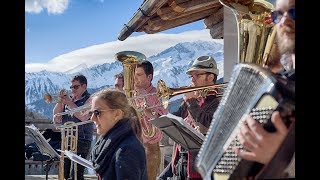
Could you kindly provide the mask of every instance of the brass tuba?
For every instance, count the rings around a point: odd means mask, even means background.
[[[230,9],[234,14],[236,18],[238,30],[238,63],[253,63],[257,64],[262,65],[266,64],[268,58],[275,38],[275,27],[272,22],[271,15],[271,11],[274,10],[274,5],[271,0],[219,0],[221,4]]]
[[[133,51],[123,51],[116,53],[115,57],[118,61],[122,62],[123,66],[124,80],[124,90],[128,100],[130,104],[131,105],[135,108],[139,115],[140,120],[143,116],[144,111],[147,109],[147,104],[146,97],[150,95],[148,94],[144,96],[136,96],[136,92],[134,89],[134,77],[136,66],[137,64],[146,59],[145,55],[139,52]],[[153,125],[151,130],[147,128],[147,127],[142,120],[141,122],[142,132],[143,136],[147,137],[151,137],[155,135],[156,130],[154,126]]]
[[[139,52],[133,51],[122,51],[115,54],[115,58],[123,64],[124,82],[124,90],[127,97],[130,98],[134,96],[134,76],[136,65],[140,62],[146,59],[146,56],[143,54]]]

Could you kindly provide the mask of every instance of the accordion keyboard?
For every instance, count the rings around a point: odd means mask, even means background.
[[[238,139],[239,138],[235,138],[230,144],[220,160],[215,167],[213,171],[214,173],[221,174],[232,174],[236,167],[237,167],[241,160],[241,158],[237,156],[233,150],[234,147],[238,148],[243,149],[243,148]],[[268,119],[270,119],[271,115],[274,110],[274,107],[268,106],[270,107],[254,108],[252,109],[251,113],[249,113],[253,118],[254,119],[260,123],[264,124],[267,123]]]

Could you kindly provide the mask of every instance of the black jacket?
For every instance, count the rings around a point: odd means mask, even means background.
[[[135,134],[132,128],[131,123],[129,119],[122,119],[111,129],[104,135],[100,136],[98,140],[94,146],[92,150],[91,159],[93,163],[94,169],[98,175],[99,179],[106,180],[122,180],[126,179],[139,180],[147,180],[146,157],[144,148],[142,144],[138,139]]]

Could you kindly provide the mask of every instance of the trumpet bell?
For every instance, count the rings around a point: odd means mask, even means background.
[[[47,92],[44,96],[44,99],[46,103],[52,103],[53,99],[53,97],[48,93]]]
[[[44,95],[44,99],[46,103],[58,103],[62,100],[60,100],[58,95],[56,94],[57,95],[52,95],[48,93],[45,93]],[[65,94],[63,95],[66,96],[69,94],[67,93]]]

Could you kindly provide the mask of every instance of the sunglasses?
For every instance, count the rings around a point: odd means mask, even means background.
[[[102,112],[106,111],[110,111],[115,110],[117,109],[111,109],[101,110],[95,109],[97,110],[89,111],[88,114],[91,118],[93,114],[95,117],[99,117],[100,116]]]
[[[207,72],[204,73],[201,73],[188,76],[190,77],[188,78],[193,78],[197,79],[198,78],[202,75],[207,74],[211,74]]]
[[[69,89],[73,89],[77,90],[80,86],[81,85],[74,85],[69,87],[71,88]]]
[[[283,16],[285,12],[284,12],[280,10],[276,10],[271,12],[271,17],[273,21],[275,24],[279,23]],[[286,11],[289,17],[293,20],[295,20],[295,8],[293,8],[289,9],[288,11]]]

